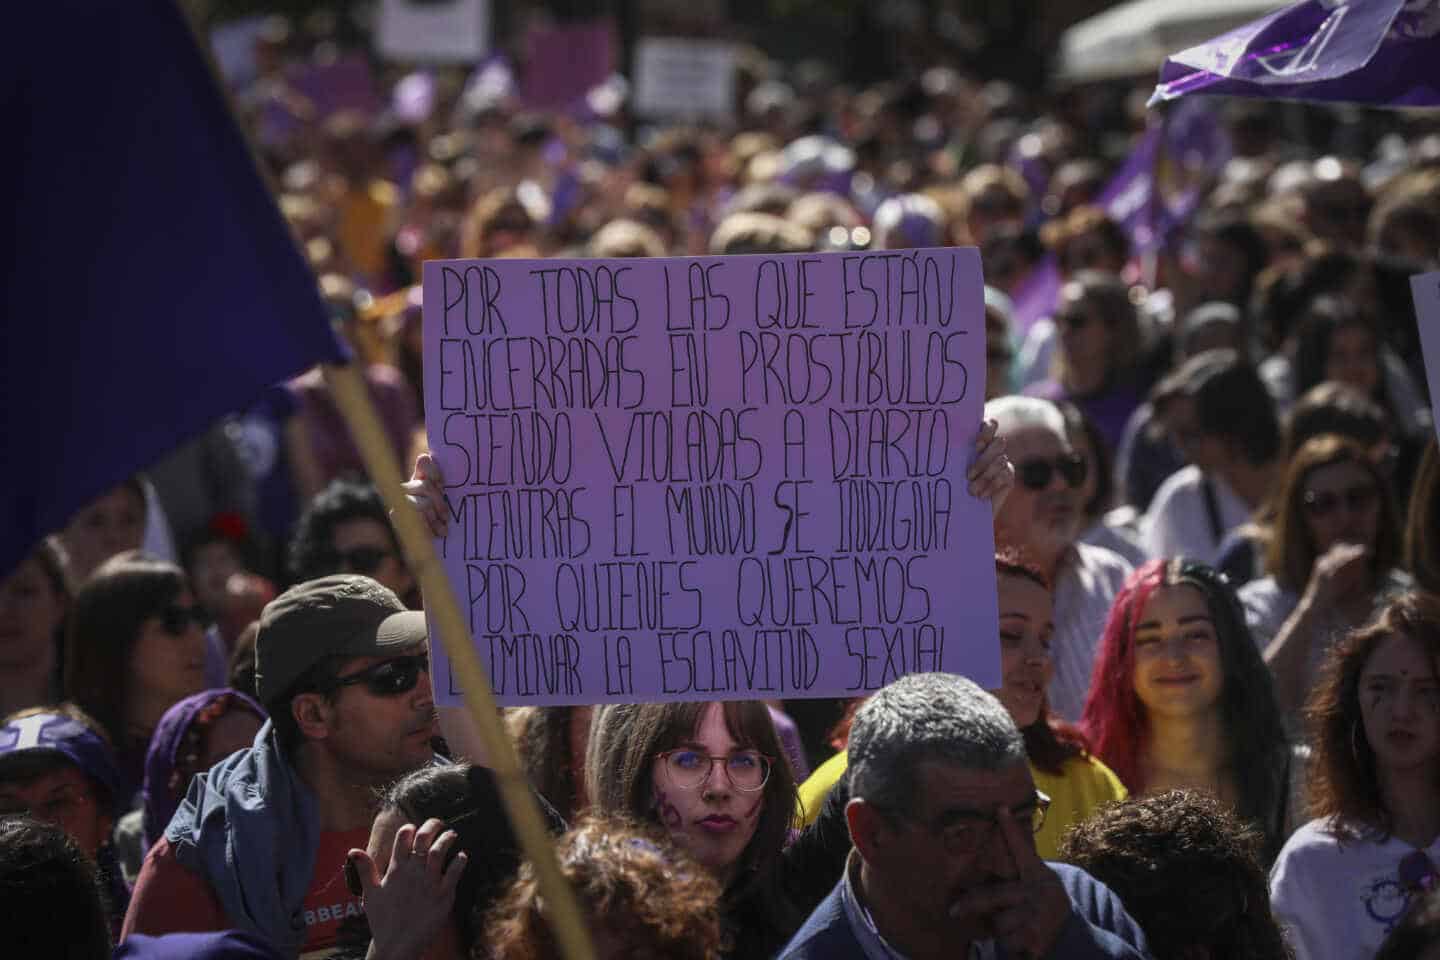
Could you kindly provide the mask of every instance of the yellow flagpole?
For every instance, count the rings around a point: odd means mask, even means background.
[[[354,364],[324,367],[328,387],[357,445],[368,473],[391,512],[398,539],[426,600],[426,615],[433,632],[438,634],[462,687],[464,700],[486,750],[508,818],[533,869],[546,903],[547,918],[565,960],[594,960],[594,953],[579,906],[559,867],[539,810],[511,742],[501,726],[488,679],[470,640],[469,628],[424,522],[405,496],[401,471],[368,393],[362,373]],[[203,0],[176,0],[214,83],[249,151],[251,160],[274,202],[275,187],[237,114],[201,27],[205,5]]]
[[[425,523],[405,496],[397,460],[371,401],[361,372],[353,365],[325,367],[326,380],[358,446],[368,472],[391,511],[393,524],[410,567],[420,582],[429,622],[441,639],[494,772],[508,816],[535,871],[546,906],[547,917],[566,960],[593,960],[593,952],[576,899],[561,872],[528,782],[522,772],[512,743],[502,727],[487,675],[470,640],[470,630]]]

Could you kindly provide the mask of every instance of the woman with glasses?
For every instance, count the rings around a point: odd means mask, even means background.
[[[837,816],[825,816],[790,847],[785,846],[797,802],[795,781],[765,704],[756,701],[614,704],[595,709],[587,755],[586,774],[592,812],[660,825],[674,842],[713,876],[723,889],[722,912],[726,936],[725,956],[737,958],[771,957],[801,925],[809,909],[839,877],[849,845],[840,813],[838,837],[826,858],[823,851]]]
[[[120,778],[118,796],[121,809],[133,808],[143,779],[145,759],[151,735],[168,708],[206,687],[206,645],[203,616],[181,568],[138,552],[126,552],[105,561],[81,587],[72,606],[66,641],[64,682],[66,697],[95,718],[116,746]]]
[[[1395,568],[1400,556],[1395,514],[1383,474],[1363,448],[1353,441],[1330,435],[1309,440],[1293,454],[1275,499],[1275,518],[1265,560],[1268,576],[1245,585],[1239,592],[1253,636],[1274,676],[1276,696],[1287,723],[1298,727],[1298,712],[1328,646],[1342,633],[1364,622],[1388,595],[1408,586],[1409,578]]]
[[[1264,862],[1274,857],[1286,835],[1291,757],[1267,670],[1247,630],[1241,609],[1229,585],[1211,567],[1185,560],[1155,560],[1136,570],[1115,600],[1102,639],[1081,724],[1099,756],[1135,795],[1147,795],[1174,789],[1199,789],[1210,793],[1264,833]]]
[[[1094,421],[1109,453],[1113,458],[1128,419],[1141,404],[1147,384],[1140,383],[1139,364],[1145,343],[1139,316],[1126,284],[1116,275],[1083,269],[1072,276],[1062,288],[1054,320],[1059,340],[1051,379],[1027,388],[1026,393],[1055,401],[1070,400]]]
[[[1437,883],[1436,861],[1440,856],[1440,663],[1440,600],[1421,591],[1398,595],[1364,628],[1353,632],[1329,650],[1306,713],[1314,753],[1309,776],[1309,809],[1313,819],[1298,830],[1284,846],[1271,874],[1271,900],[1299,960],[1322,960],[1372,956],[1414,902]]]

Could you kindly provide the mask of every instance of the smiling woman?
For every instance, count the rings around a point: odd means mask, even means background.
[[[1082,723],[1100,758],[1114,770],[1133,794],[1188,788],[1206,790],[1264,832],[1264,862],[1272,860],[1287,834],[1287,800],[1291,761],[1269,675],[1251,639],[1232,589],[1212,568],[1194,562],[1155,560],[1135,572],[1115,600],[1102,638]]]

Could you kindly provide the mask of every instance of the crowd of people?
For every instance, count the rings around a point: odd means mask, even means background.
[[[1334,119],[1263,101],[1215,104],[1226,154],[1186,184],[1191,207],[1159,237],[1101,200],[1148,120],[1127,84],[1033,92],[941,64],[858,88],[820,64],[778,65],[750,51],[740,58],[733,121],[655,124],[632,114],[624,85],[610,81],[567,110],[529,111],[511,69],[498,58],[473,71],[374,69],[372,110],[326,109],[295,77],[337,57],[334,41],[274,20],[256,35],[255,73],[234,96],[336,323],[355,346],[397,457],[416,466],[406,492],[437,534],[447,530],[440,475],[425,449],[419,265],[431,258],[739,254],[977,245],[985,268],[986,404],[970,456],[970,492],[993,506],[1001,684],[989,692],[958,676],[915,673],[864,699],[658,703],[512,708],[504,719],[600,958],[1285,958],[1431,957],[1440,932],[1440,461],[1408,277],[1440,266],[1440,124],[1422,115]],[[0,579],[0,923],[7,949],[38,957],[559,958],[544,894],[501,809],[497,784],[466,714],[434,704],[423,597],[318,370],[276,388],[81,509]]]

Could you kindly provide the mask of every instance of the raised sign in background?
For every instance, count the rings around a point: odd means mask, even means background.
[[[501,704],[572,704],[622,701],[856,696],[916,671],[947,670],[996,687],[999,673],[990,505],[968,495],[966,477],[984,401],[983,284],[976,250],[947,248],[872,253],[616,260],[429,261],[423,270],[427,439],[445,477],[451,529],[440,545],[447,572],[468,615],[474,642]],[[442,702],[459,703],[460,694],[437,643],[436,684]]]

